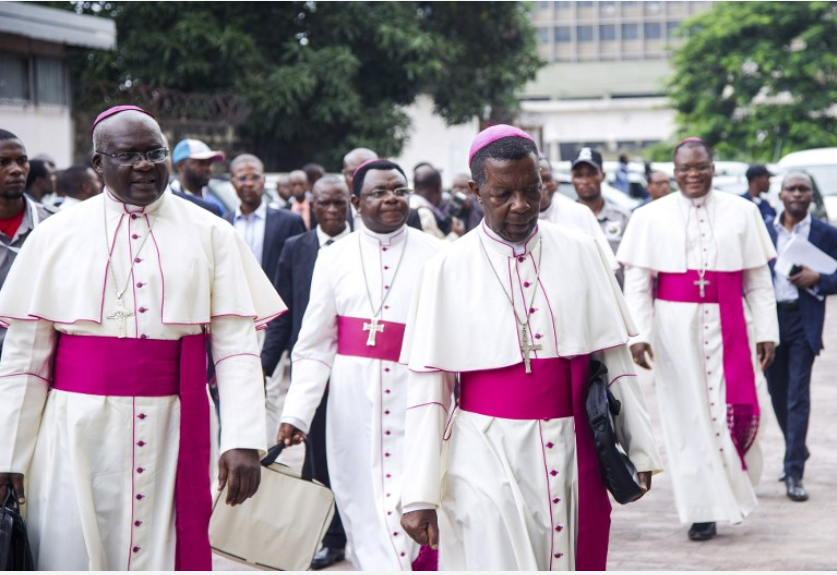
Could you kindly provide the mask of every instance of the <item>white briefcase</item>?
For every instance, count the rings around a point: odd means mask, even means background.
[[[330,489],[312,478],[310,445],[306,445],[306,459],[301,476],[285,465],[274,463],[282,450],[282,444],[271,448],[262,463],[261,484],[256,494],[239,506],[232,507],[225,504],[226,488],[215,497],[209,531],[211,545],[214,550],[230,559],[264,569],[300,571],[308,570],[335,513],[334,497]]]

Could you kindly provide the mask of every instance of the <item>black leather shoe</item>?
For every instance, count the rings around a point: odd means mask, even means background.
[[[689,530],[688,535],[689,539],[693,541],[706,541],[713,538],[716,534],[716,522],[708,522],[706,523],[694,523]]]
[[[786,477],[787,497],[794,501],[801,502],[808,500],[809,496],[802,484],[801,479],[793,477]]]
[[[315,555],[310,566],[312,570],[320,570],[331,566],[334,564],[345,560],[345,550],[325,547],[322,547]]]

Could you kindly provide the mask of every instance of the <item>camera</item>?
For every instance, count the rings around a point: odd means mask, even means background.
[[[464,207],[464,205],[467,199],[467,195],[462,192],[456,192],[452,197],[449,204],[448,211],[449,215],[453,217],[459,217]]]

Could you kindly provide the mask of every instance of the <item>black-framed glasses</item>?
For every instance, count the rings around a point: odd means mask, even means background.
[[[698,164],[700,165],[691,166],[675,167],[674,172],[680,175],[686,175],[690,173],[698,173],[698,174],[711,172],[712,168],[712,164]]]
[[[408,198],[413,191],[411,188],[399,188],[392,190],[380,188],[377,188],[363,195],[379,200],[383,199],[391,193],[399,198]]]
[[[110,153],[99,150],[95,150],[96,153],[111,157],[116,159],[121,166],[133,166],[140,162],[144,159],[152,163],[160,163],[165,161],[168,156],[169,151],[166,147],[161,147],[144,153],[133,151],[123,152],[115,154]]]
[[[246,175],[242,175],[235,177],[235,181],[240,184],[244,184],[248,181],[258,182],[262,180],[263,178],[262,174],[256,173]]]

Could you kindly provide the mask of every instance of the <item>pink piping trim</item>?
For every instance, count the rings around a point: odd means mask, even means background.
[[[554,348],[555,353],[560,356],[561,355],[558,349],[557,342],[558,344],[557,332],[557,328],[555,324],[555,316],[545,287],[539,277],[539,275],[537,275],[539,284],[541,288],[540,292],[543,296],[550,312],[550,318],[549,320],[552,327],[553,334]],[[536,274],[539,273],[537,264],[533,259],[533,264],[535,268]]]
[[[132,220],[129,218],[128,223],[127,238],[129,250],[129,261],[132,262],[130,269],[132,291],[134,319],[135,329],[135,338],[139,338],[138,316],[136,294],[134,286],[135,280],[133,262],[134,257],[133,252],[133,246],[130,241],[132,233]],[[147,216],[146,217],[146,225],[148,225]],[[150,232],[150,225],[149,227],[149,234]]]
[[[136,411],[136,399],[135,396],[132,400],[132,455],[131,478],[131,501],[132,503],[130,523],[131,533],[128,550],[128,560],[127,571],[131,570],[132,553],[134,529],[135,503],[135,498],[134,471],[136,467],[136,463],[135,459],[136,453],[136,435],[135,431]]]
[[[550,515],[550,572],[552,568],[554,554],[554,531],[555,527],[554,522],[552,497],[549,482],[549,476],[548,467],[544,445],[542,429],[542,422],[538,419],[538,428],[544,468],[544,472],[546,480],[547,493]]]
[[[4,375],[0,375],[0,379],[4,378],[24,376],[30,377],[34,377],[42,380],[47,383],[51,383],[50,380],[37,374],[29,372],[22,372],[20,373],[8,374]]]
[[[298,363],[304,361],[312,361],[318,363],[319,363],[325,366],[329,369],[332,369],[332,366],[320,360],[312,358],[304,358],[300,359],[295,362],[292,361],[292,363]]]
[[[419,404],[414,406],[408,407],[407,410],[410,410],[422,407],[437,405],[442,408],[445,412],[447,415],[448,411],[444,406],[444,405],[438,402],[429,402],[427,403]]]
[[[216,367],[222,362],[226,360],[234,357],[243,356],[248,356],[255,357],[259,358],[260,356],[256,354],[250,353],[240,353],[236,354],[233,354],[225,357],[215,362],[214,364]]]
[[[528,332],[531,334],[532,339],[529,345],[534,345],[535,339],[535,333],[531,326],[530,317],[527,307],[525,293],[521,285],[521,280],[519,266],[515,266],[515,271],[518,281],[518,289],[521,293],[521,297],[524,307],[524,311],[527,315],[527,320],[526,324]],[[538,354],[537,350],[533,350],[534,358],[538,359]],[[533,297],[528,307],[533,307],[535,303]],[[534,266],[534,258],[531,259]]]
[[[608,384],[608,388],[614,384],[617,381],[622,378],[627,377],[637,377],[636,374],[630,373],[626,373],[628,374],[623,374],[615,378]]]

